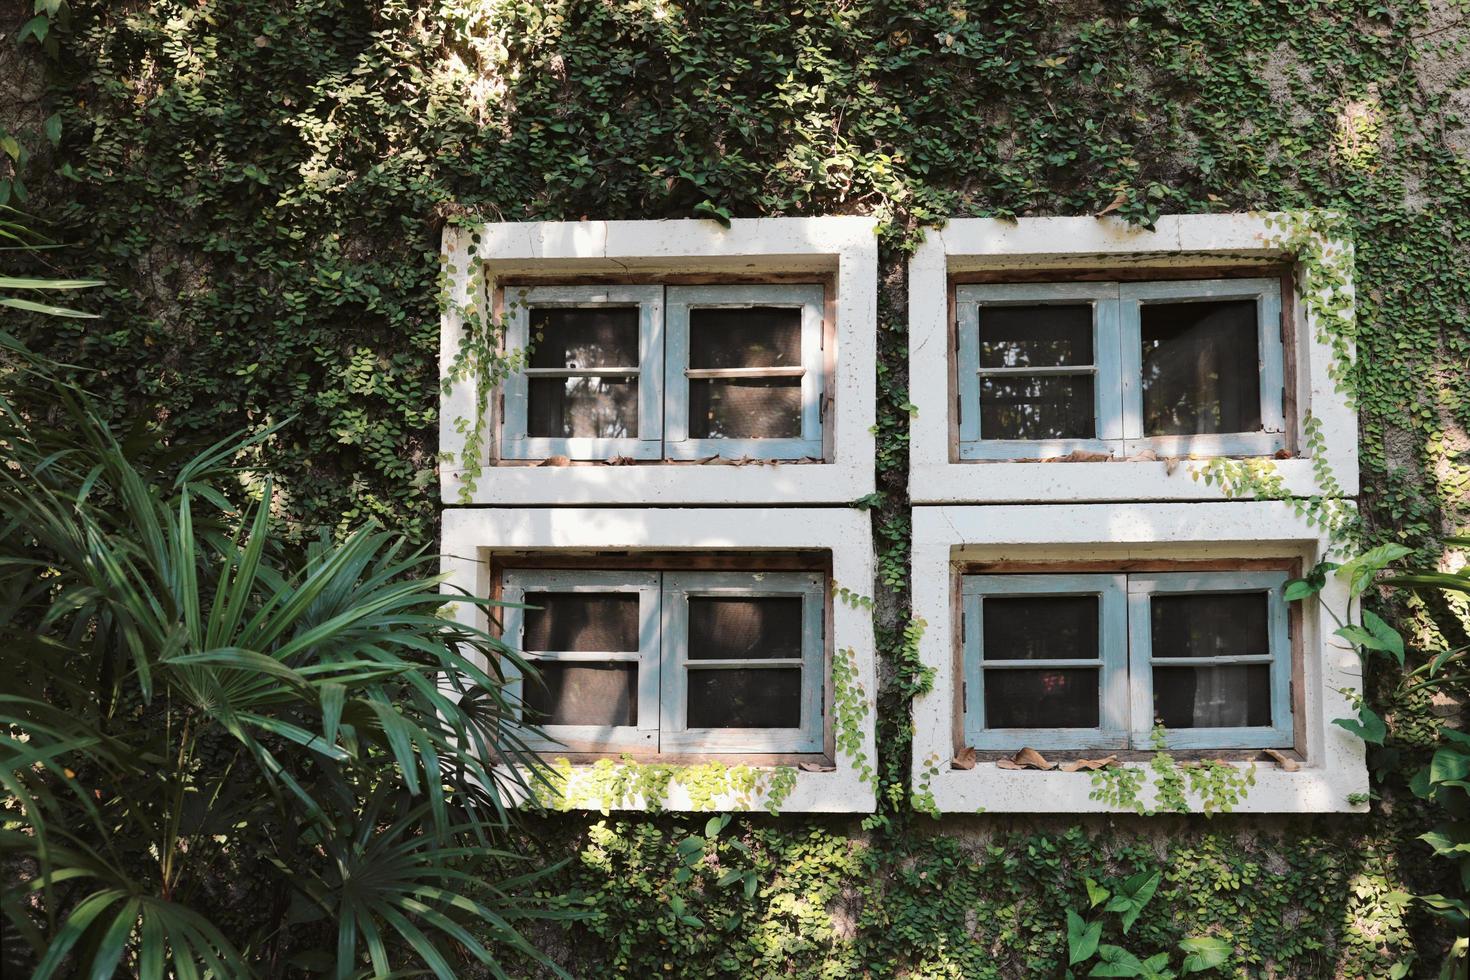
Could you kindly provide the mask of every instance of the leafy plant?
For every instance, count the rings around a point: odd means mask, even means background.
[[[1162,871],[1142,870],[1108,888],[1089,877],[1084,877],[1088,898],[1088,914],[1102,906],[1098,917],[1090,920],[1072,909],[1066,911],[1068,962],[1067,976],[1138,978],[1142,980],[1171,980],[1189,974],[1206,972],[1228,962],[1232,948],[1229,943],[1214,937],[1187,938],[1179,942],[1179,949],[1185,954],[1177,970],[1170,967],[1171,953],[1166,950],[1142,957],[1117,944],[1103,942],[1105,913],[1117,913],[1120,930],[1126,936],[1155,895],[1163,877]],[[1086,974],[1074,973],[1073,968],[1092,962],[1095,956],[1096,960]]]
[[[0,273],[0,306],[27,312],[73,318],[95,318],[96,314],[40,302],[30,297],[34,293],[66,292],[102,286],[104,281],[95,279],[77,279],[11,275]],[[20,220],[24,215],[0,202],[0,251],[16,251],[34,253],[52,245]]]
[[[452,604],[482,600],[441,593],[435,557],[370,526],[293,551],[274,533],[270,479],[244,509],[230,502],[231,461],[257,439],[223,441],[191,456],[153,444],[140,432],[121,440],[99,420],[86,398],[46,377],[44,365],[19,361],[0,396],[0,438],[14,464],[0,469],[0,669],[8,679],[0,703],[0,783],[19,815],[0,828],[0,857],[10,869],[0,904],[10,925],[34,950],[34,976],[135,974],[147,978],[310,971],[345,977],[413,968],[452,978],[471,960],[497,976],[506,949],[537,958],[516,923],[567,912],[522,896],[550,869],[528,869],[509,845],[512,805],[542,772],[511,723],[500,663],[527,666],[488,634],[445,617]],[[228,905],[252,908],[244,920],[219,913]],[[23,359],[24,349],[7,337],[6,349]],[[162,457],[171,475],[143,459]]]

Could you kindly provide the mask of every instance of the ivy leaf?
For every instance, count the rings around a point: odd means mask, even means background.
[[[1470,774],[1470,755],[1456,748],[1444,747],[1436,751],[1429,766],[1428,777],[1431,783],[1446,783],[1452,781],[1465,780]]]
[[[718,836],[721,831],[729,824],[731,818],[731,814],[724,814],[710,818],[707,822],[705,829],[705,836],[712,839]]]
[[[753,871],[746,871],[744,874],[744,894],[747,901],[752,900],[755,896],[758,885],[758,881]]]
[[[1089,959],[1097,950],[1101,935],[1102,925],[1101,921],[1088,924],[1075,911],[1067,910],[1067,937],[1069,957],[1069,965],[1074,965]]]
[[[53,114],[47,118],[43,124],[43,130],[45,135],[53,146],[59,145],[62,133],[62,122],[59,114]]]
[[[1371,585],[1376,574],[1388,565],[1410,554],[1412,550],[1401,545],[1391,543],[1378,546],[1347,562],[1336,570],[1336,575],[1347,580],[1351,594],[1355,596],[1360,594]]]
[[[1340,726],[1370,744],[1382,745],[1386,736],[1386,724],[1376,713],[1365,705],[1360,707],[1357,719],[1334,718],[1333,724]]]
[[[1399,664],[1403,665],[1405,657],[1405,648],[1403,640],[1399,633],[1376,614],[1366,609],[1362,613],[1363,623],[1381,645],[1376,649],[1382,649],[1394,655]]]
[[[1192,937],[1180,941],[1179,947],[1186,955],[1180,969],[1180,975],[1206,971],[1223,965],[1228,959],[1233,947],[1221,939],[1210,937]]]
[[[1101,961],[1088,973],[1088,977],[1107,977],[1136,978],[1144,973],[1144,965],[1135,955],[1120,947],[1108,944],[1101,944],[1097,950]]]
[[[706,200],[701,202],[694,207],[693,212],[695,217],[707,218],[715,221],[726,228],[731,227],[732,217],[731,213],[726,209]]]

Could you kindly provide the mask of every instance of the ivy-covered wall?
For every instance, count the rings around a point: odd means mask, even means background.
[[[47,33],[0,57],[15,86],[2,86],[0,194],[40,215],[67,248],[49,261],[110,282],[91,302],[104,319],[23,324],[40,350],[92,370],[87,381],[121,422],[153,425],[183,441],[289,420],[259,451],[283,491],[277,510],[303,533],[375,519],[431,543],[435,532],[439,231],[467,214],[502,220],[862,213],[883,219],[878,494],[870,500],[881,564],[874,590],[885,676],[879,711],[883,810],[863,823],[787,817],[737,817],[690,867],[674,844],[706,829],[703,820],[554,815],[532,829],[548,856],[572,855],[563,881],[593,914],[585,924],[543,937],[577,976],[1057,977],[1066,965],[1066,910],[1088,910],[1087,877],[1112,888],[1134,871],[1163,870],[1158,895],[1125,938],[1111,919],[1105,937],[1141,954],[1172,948],[1182,936],[1217,935],[1235,945],[1226,974],[1300,977],[1433,975],[1448,935],[1405,899],[1443,886],[1416,835],[1430,823],[1400,783],[1448,712],[1426,700],[1386,705],[1394,736],[1372,762],[1386,780],[1371,816],[1289,821],[1203,816],[1093,820],[933,819],[912,809],[907,787],[907,704],[919,680],[907,607],[905,256],[924,226],[954,215],[1112,214],[1145,223],[1160,213],[1319,208],[1341,211],[1357,249],[1363,504],[1369,541],[1402,540],[1439,561],[1438,536],[1470,523],[1470,28],[1458,0],[1029,0],[753,0],[679,3],[662,0],[296,0],[56,2]],[[0,5],[12,41],[32,15],[30,0]]]

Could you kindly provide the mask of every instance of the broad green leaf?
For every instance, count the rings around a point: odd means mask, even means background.
[[[1355,719],[1334,719],[1332,723],[1343,728],[1370,744],[1382,745],[1386,736],[1386,723],[1371,709],[1365,705],[1359,708],[1359,717]]]
[[[1089,959],[1098,949],[1102,928],[1101,921],[1088,923],[1074,911],[1068,909],[1066,913],[1067,927],[1067,937],[1069,956],[1069,965],[1075,965]]]
[[[1380,644],[1378,649],[1382,649],[1393,654],[1402,667],[1405,656],[1404,641],[1399,633],[1372,611],[1364,609],[1362,613],[1363,623]]]
[[[1144,973],[1144,965],[1135,955],[1123,948],[1109,944],[1102,944],[1097,948],[1100,961],[1087,975],[1090,977],[1136,978]]]
[[[1216,937],[1192,937],[1180,941],[1179,947],[1186,955],[1180,969],[1181,974],[1200,972],[1221,966],[1228,960],[1233,948],[1230,944]]]
[[[1466,779],[1470,774],[1470,755],[1458,748],[1444,747],[1437,750],[1432,758],[1428,772],[1428,779],[1435,784]]]
[[[1370,586],[1378,572],[1390,564],[1412,553],[1411,549],[1401,545],[1391,543],[1378,546],[1348,561],[1336,570],[1335,574],[1347,581],[1351,594],[1355,596],[1360,594]]]
[[[1088,893],[1089,901],[1089,907],[1094,908],[1109,898],[1110,894],[1108,889],[1100,885],[1095,881],[1089,877],[1084,877],[1084,882]]]
[[[1308,598],[1320,592],[1323,586],[1323,582],[1314,582],[1308,579],[1295,579],[1287,582],[1283,593],[1285,601],[1290,602],[1297,601]]]

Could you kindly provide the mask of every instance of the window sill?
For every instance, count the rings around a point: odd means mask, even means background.
[[[1137,805],[1122,805],[1093,797],[1105,783],[1099,773],[1001,769],[993,762],[980,762],[971,770],[946,769],[916,774],[916,794],[932,797],[933,808],[939,812],[1036,813],[1137,813]],[[1304,767],[1289,773],[1272,761],[1232,761],[1224,763],[1243,775],[1254,767],[1254,783],[1230,809],[1236,813],[1366,813],[1369,781],[1364,767]],[[1136,797],[1144,811],[1204,812],[1206,803],[1195,793],[1186,793],[1187,811],[1161,807],[1157,794],[1157,776],[1145,761],[1121,763],[1143,778]]]
[[[769,764],[754,756],[710,757],[680,763],[667,757],[646,761],[613,757],[590,758],[585,754],[548,757],[556,788],[538,791],[536,803],[549,809],[564,811],[666,811],[683,812],[764,811],[772,813],[871,812],[877,807],[873,782],[852,765],[815,766],[823,757],[802,756],[810,768],[793,763]]]

